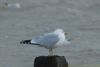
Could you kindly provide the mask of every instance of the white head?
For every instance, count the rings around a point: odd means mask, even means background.
[[[66,31],[65,33],[63,29],[57,29],[53,32],[56,33],[60,33],[58,34],[62,33],[60,34],[64,33],[62,34],[67,35]]]
[[[63,29],[57,29],[53,32],[58,33],[64,33]]]
[[[65,33],[63,29],[56,29],[54,32],[54,33],[61,34],[63,33],[64,35]]]

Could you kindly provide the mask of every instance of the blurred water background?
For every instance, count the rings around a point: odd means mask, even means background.
[[[34,36],[38,35],[42,35],[43,33],[50,32],[58,28],[62,28],[63,29],[67,32],[69,33],[67,37],[68,38],[72,38],[74,39],[71,44],[57,48],[54,52],[56,55],[65,56],[70,65],[70,67],[100,67],[100,24],[100,0],[0,0],[0,6],[2,6],[4,2],[13,3],[20,3],[21,7],[21,8],[18,9],[14,8],[0,8],[0,67],[31,67],[33,66],[34,58],[38,56],[44,55],[48,55],[48,51],[46,49],[35,46],[27,45],[21,45],[19,42],[24,39],[30,39]]]

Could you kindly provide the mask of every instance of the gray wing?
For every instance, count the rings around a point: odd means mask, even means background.
[[[46,34],[48,35],[44,35],[36,38],[34,39],[33,37],[34,42],[40,44],[42,47],[42,45],[45,46],[51,46],[56,44],[59,40],[59,39],[58,35],[54,34]]]

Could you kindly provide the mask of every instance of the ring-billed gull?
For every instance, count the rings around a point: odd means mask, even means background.
[[[13,8],[20,8],[20,4],[18,3],[10,4],[6,2],[4,3],[4,7]]]
[[[37,45],[41,47],[45,47],[45,48],[49,49],[49,54],[52,55],[53,55],[53,49],[59,47],[57,46],[62,46],[64,44],[69,44],[71,40],[69,39],[66,40],[65,38],[65,34],[68,34],[66,33],[61,29],[56,29],[55,31],[48,33],[45,34],[41,36],[35,37],[33,39],[29,40],[23,40],[19,43],[24,44],[28,44]]]

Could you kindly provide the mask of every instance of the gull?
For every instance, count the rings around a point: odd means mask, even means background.
[[[13,8],[20,8],[20,4],[18,3],[11,4],[6,2],[4,3],[4,7]]]
[[[37,45],[41,47],[43,47],[49,49],[49,55],[53,55],[53,49],[54,49],[65,44],[69,44],[71,40],[72,39],[67,39],[66,40],[65,35],[67,35],[67,33],[65,33],[63,29],[56,29],[55,31],[48,33],[41,35],[43,36],[34,37],[33,39],[27,40],[23,40],[19,43],[24,44],[26,44]]]

